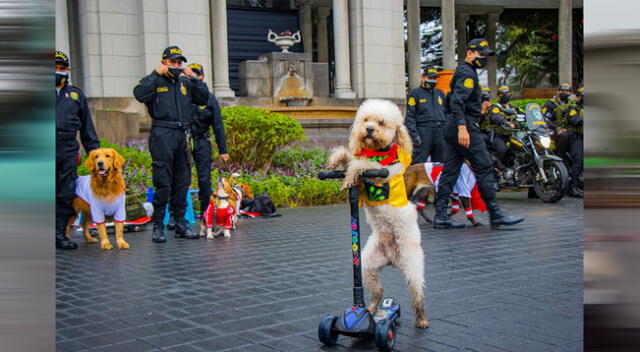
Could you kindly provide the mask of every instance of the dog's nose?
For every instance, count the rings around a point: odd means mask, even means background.
[[[98,161],[97,164],[99,167],[103,167],[104,166],[104,162],[102,161]]]
[[[370,126],[366,128],[367,133],[371,134],[372,133],[375,131],[375,128],[371,126]]]

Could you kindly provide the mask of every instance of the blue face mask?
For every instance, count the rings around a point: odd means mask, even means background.
[[[482,57],[476,56],[476,58],[472,61],[474,65],[478,68],[482,68],[486,66],[488,58],[486,57]]]
[[[167,76],[172,79],[177,79],[182,71],[182,68],[170,67],[169,67],[167,72]]]
[[[68,79],[69,73],[67,72],[55,72],[55,85],[56,87],[60,86],[64,86],[68,83]]]

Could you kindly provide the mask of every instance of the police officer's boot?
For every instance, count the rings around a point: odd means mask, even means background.
[[[191,230],[187,224],[186,220],[184,216],[184,211],[180,212],[181,211],[176,211],[175,218],[176,218],[175,233],[175,238],[195,239],[199,239],[199,234]]]
[[[573,197],[583,198],[584,196],[584,195],[583,191],[578,188],[577,186],[574,186],[569,189],[569,195]]]
[[[509,215],[503,212],[499,207],[496,200],[494,199],[485,202],[490,213],[490,222],[492,226],[509,225],[513,225],[524,221],[523,217]]]
[[[433,227],[437,229],[456,228],[464,228],[466,224],[458,222],[454,220],[448,215],[447,210],[447,201],[442,202],[442,201],[437,200],[435,205],[436,209],[436,213],[433,222]]]
[[[175,223],[175,218],[172,211],[171,213],[170,211],[170,218],[168,223],[167,224],[167,228],[170,230],[174,230],[176,226]]]
[[[161,220],[160,222],[154,221],[153,225],[152,240],[154,242],[166,242],[166,236],[164,230],[164,225]]]
[[[66,230],[67,219],[59,217],[57,217],[55,224],[55,230],[56,248],[65,249],[76,249],[78,244],[67,239],[65,234]]]

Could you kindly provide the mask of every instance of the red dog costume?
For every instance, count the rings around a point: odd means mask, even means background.
[[[219,227],[223,227],[226,229],[232,229],[232,218],[236,211],[233,207],[229,206],[225,208],[217,208],[211,201],[205,211],[204,217],[207,228],[214,228],[214,214],[215,216],[215,226]]]

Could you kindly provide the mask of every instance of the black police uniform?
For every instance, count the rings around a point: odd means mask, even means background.
[[[408,97],[405,123],[414,144],[414,149],[412,159],[413,164],[426,162],[428,155],[431,155],[431,160],[435,162],[442,162],[444,157],[444,145],[443,128],[445,121],[444,108],[445,94],[440,90],[434,87],[430,89],[421,86],[411,91]]]
[[[65,83],[58,93],[56,89],[56,244],[60,247],[60,242],[71,243],[65,248],[76,248],[76,244],[65,240],[65,234],[66,226],[69,218],[75,214],[72,204],[75,193],[75,184],[77,177],[77,169],[79,154],[79,144],[76,138],[78,131],[84,148],[87,153],[100,147],[99,141],[92,121],[86,96],[79,88]]]
[[[455,227],[464,227],[464,224],[452,220],[447,213],[447,207],[452,189],[458,178],[461,167],[465,159],[469,160],[476,177],[480,193],[490,212],[491,225],[509,225],[521,222],[522,218],[512,217],[502,212],[496,202],[491,159],[484,140],[484,135],[480,129],[479,123],[482,117],[482,96],[475,67],[465,61],[457,67],[451,81],[451,90],[447,98],[445,109],[447,120],[444,127],[445,149],[444,167],[439,180],[435,204],[436,210],[436,215],[434,219],[434,227],[450,228]],[[466,46],[470,50],[482,50],[488,53],[492,53],[485,39],[474,39]],[[466,149],[458,143],[458,126],[466,126],[470,139],[470,146]]]
[[[562,115],[558,117],[557,121],[558,127],[567,130],[559,137],[567,150],[560,155],[563,157],[568,153],[571,159],[571,180],[569,194],[574,196],[582,197],[582,191],[579,190],[579,179],[580,175],[583,171],[584,150],[583,143],[583,109],[576,104],[571,104]]]
[[[170,197],[176,221],[176,234],[183,235],[187,229],[185,221],[186,200],[191,174],[191,167],[188,154],[187,133],[189,129],[189,123],[194,113],[195,105],[204,105],[208,103],[209,93],[205,84],[197,78],[190,79],[183,76],[173,79],[160,75],[154,70],[151,74],[141,79],[140,83],[134,88],[134,95],[137,100],[145,104],[152,119],[152,126],[149,138],[149,147],[152,159],[152,178],[155,191],[153,202],[154,212],[153,216],[154,228],[154,236],[158,229],[162,232],[166,205]],[[165,241],[163,233],[159,241]]]
[[[210,95],[207,104],[196,107],[194,119],[191,123],[191,127],[193,142],[193,154],[197,172],[198,178],[200,209],[203,214],[208,204],[211,193],[211,177],[212,147],[209,132],[212,126],[219,154],[227,154],[227,147],[224,127],[219,105],[217,99],[212,95]]]

